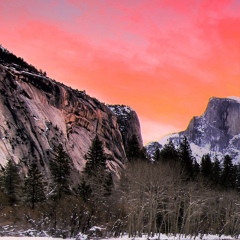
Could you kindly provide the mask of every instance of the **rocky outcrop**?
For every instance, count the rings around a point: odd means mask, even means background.
[[[73,161],[74,169],[76,173],[82,170],[85,165],[84,155],[86,154],[93,139],[97,134],[104,145],[104,149],[107,157],[108,168],[117,175],[119,169],[124,167],[126,159],[122,135],[118,123],[118,117],[105,105],[96,99],[89,96],[83,91],[74,90],[49,78],[31,66],[28,68],[27,63],[22,64],[21,59],[17,61],[11,62],[12,57],[6,61],[5,56],[7,52],[1,46],[1,50],[5,55],[0,54],[0,108],[1,112],[0,117],[0,163],[3,167],[8,159],[12,159],[21,166],[24,172],[30,162],[38,160],[39,165],[46,174],[49,172],[49,159],[54,147],[61,142]],[[138,128],[135,121],[132,128]],[[130,121],[128,127],[131,128],[131,123]],[[140,134],[139,138],[141,142]]]
[[[137,115],[136,112],[129,107],[124,105],[108,105],[108,106],[111,110],[117,117],[117,122],[122,135],[123,141],[126,150],[128,142],[132,139],[132,138],[134,134],[137,138],[139,146],[141,149],[143,146],[143,142],[141,132],[140,123]]]
[[[209,153],[213,156],[217,156],[221,159],[225,155],[230,155],[236,163],[240,161],[240,98],[236,97],[222,98],[218,98],[214,97],[211,98],[205,111],[202,116],[197,117],[193,117],[188,126],[186,130],[182,132],[170,135],[159,141],[159,143],[163,145],[170,139],[177,145],[181,139],[184,135],[188,138],[192,150],[195,157],[200,160],[203,154]]]
[[[188,138],[192,142],[198,145],[202,146],[209,145],[211,150],[219,151],[227,148],[231,139],[240,133],[240,102],[235,99],[227,98],[211,98],[209,102],[206,110],[204,114],[200,117],[194,117],[191,121],[188,127],[184,133]]]

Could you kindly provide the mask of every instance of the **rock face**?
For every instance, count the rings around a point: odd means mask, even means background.
[[[65,149],[73,161],[74,169],[76,173],[82,170],[85,165],[84,155],[87,153],[93,139],[97,134],[104,145],[104,149],[107,157],[108,168],[117,175],[119,169],[123,167],[126,160],[126,156],[121,132],[118,123],[119,116],[116,116],[107,106],[95,99],[90,97],[83,91],[74,90],[47,77],[46,74],[39,72],[32,66],[27,64],[21,59],[17,58],[1,47],[0,52],[0,140],[0,163],[3,167],[8,159],[12,159],[24,169],[33,161],[37,161],[47,175],[49,171],[49,159],[54,147],[60,143],[62,143]],[[140,127],[135,125],[140,123],[134,121],[132,129],[129,121],[129,127],[133,132]],[[138,130],[138,136],[141,142],[141,136]]]
[[[127,144],[129,141],[133,136],[134,135],[136,135],[139,145],[140,148],[144,147],[143,146],[142,136],[141,134],[140,123],[137,115],[135,111],[130,108],[130,107],[122,105],[108,105],[108,106],[111,110],[117,117],[117,122],[123,138],[123,142],[126,150]]]
[[[167,139],[172,139],[175,144],[178,144],[180,139],[185,135],[188,139],[190,143],[191,148],[195,157],[200,160],[203,154],[209,153],[213,156],[218,155],[220,158],[224,155],[230,155],[236,163],[240,163],[240,98],[236,97],[222,98],[218,98],[214,97],[211,98],[205,111],[202,116],[198,117],[193,117],[185,131],[176,134],[170,135],[159,141],[159,143],[163,145]]]

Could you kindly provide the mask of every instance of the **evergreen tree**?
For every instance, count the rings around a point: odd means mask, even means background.
[[[211,155],[207,154],[205,156],[204,154],[201,160],[201,173],[203,177],[209,180],[213,179],[212,178],[212,169],[213,167],[210,156]]]
[[[132,162],[135,160],[138,160],[141,156],[141,150],[139,144],[139,143],[135,134],[130,138],[130,139],[127,144],[127,147],[126,154],[129,161]]]
[[[233,166],[231,157],[228,155],[227,155],[224,157],[223,166],[221,177],[221,185],[226,189],[234,188],[235,186],[235,175]]]
[[[107,174],[106,172],[106,175],[104,183],[104,187],[105,191],[104,195],[106,196],[110,196],[112,192],[113,186],[113,180],[112,175],[109,171]]]
[[[178,162],[179,158],[179,154],[174,145],[171,139],[170,139],[168,143],[164,145],[164,146],[160,153],[160,158],[162,162],[166,162],[170,163],[174,165]]]
[[[85,154],[85,158],[87,161],[85,167],[85,173],[87,173],[89,175],[94,175],[98,172],[96,171],[101,171],[106,169],[106,158],[103,147],[103,143],[100,140],[97,135],[96,136],[93,140],[91,145],[86,155]]]
[[[215,159],[212,166],[212,180],[215,185],[216,185],[220,184],[221,174],[221,167],[220,162],[217,157],[216,159],[215,157]]]
[[[24,183],[24,194],[27,202],[30,202],[32,210],[33,209],[35,208],[35,204],[44,200],[45,198],[44,188],[44,184],[41,172],[38,169],[37,164],[33,163],[30,167],[28,171],[28,173]]]
[[[153,157],[154,162],[159,162],[160,160],[161,154],[160,156],[160,151],[158,147],[157,146],[154,154]]]
[[[19,175],[17,167],[13,162],[12,160],[9,160],[6,165],[6,166],[3,177],[3,184],[4,192],[7,194],[10,205],[16,204],[19,199],[19,188],[20,190],[21,179]]]
[[[200,166],[196,160],[195,158],[193,165],[193,178],[195,179],[200,173]]]
[[[149,160],[149,155],[148,157],[147,151],[145,147],[144,147],[140,150],[140,154],[139,158],[142,160]]]
[[[81,184],[78,184],[76,191],[78,195],[80,195],[85,202],[86,202],[90,199],[92,194],[92,190],[90,186],[86,181],[85,179],[82,179],[80,183]]]
[[[2,209],[2,207],[8,205],[8,199],[7,195],[4,190],[4,172],[0,164],[0,209]]]
[[[62,144],[59,144],[54,150],[52,159],[50,159],[50,168],[53,180],[53,192],[58,199],[60,199],[61,198],[63,194],[69,194],[70,192],[69,182],[70,180],[71,163],[72,163],[70,158],[63,148]]]
[[[97,135],[93,140],[91,145],[86,155],[85,154],[85,159],[87,160],[84,171],[86,175],[86,178],[90,187],[91,191],[91,195],[96,202],[103,202],[105,197],[110,195],[113,187],[113,182],[112,178],[111,173],[108,172],[106,168],[106,158],[103,147],[103,144],[99,139]]]
[[[239,193],[240,189],[240,164],[238,164],[234,167],[236,167],[236,188],[238,191]]]
[[[193,162],[194,158],[193,158],[191,149],[188,141],[186,136],[185,135],[183,139],[180,143],[179,153],[180,161],[180,162],[187,177],[187,180],[193,179]]]

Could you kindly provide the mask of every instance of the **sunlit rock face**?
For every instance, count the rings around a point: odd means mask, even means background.
[[[209,153],[212,157],[216,156],[221,159],[224,155],[230,155],[233,159],[235,163],[240,163],[240,97],[218,98],[214,97],[209,100],[208,106],[202,116],[198,117],[193,117],[188,126],[186,130],[182,132],[170,135],[159,141],[160,144],[163,145],[170,139],[178,146],[179,142],[184,135],[188,138],[194,156],[200,161],[203,154]]]
[[[35,160],[48,176],[49,170],[49,161],[54,147],[61,143],[73,161],[73,170],[76,174],[83,170],[86,162],[84,156],[87,152],[93,139],[97,134],[104,145],[104,149],[107,156],[107,164],[109,169],[118,176],[119,169],[123,168],[126,161],[127,161],[123,142],[122,134],[119,128],[117,117],[106,105],[89,96],[83,91],[74,90],[47,77],[42,73],[25,68],[15,63],[5,62],[0,56],[0,144],[0,163],[3,168],[8,159],[13,159],[25,171],[28,165]],[[143,138],[139,135],[140,142]],[[139,123],[133,122],[134,125]]]

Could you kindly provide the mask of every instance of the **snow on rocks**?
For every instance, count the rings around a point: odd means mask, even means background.
[[[147,240],[145,239],[154,240],[160,239],[163,240],[232,240],[237,239],[237,235],[236,238],[230,236],[220,235],[215,235],[199,234],[196,236],[188,236],[182,235],[176,234],[178,235],[168,234],[159,234],[152,237],[147,237],[149,236],[144,235],[141,237],[134,237],[129,238],[127,234],[117,238],[101,238],[102,240],[106,239],[111,240],[133,240],[131,239],[138,240]],[[28,239],[41,240],[47,240],[51,239],[58,240],[63,239],[61,238],[41,237],[28,237]],[[1,240],[26,240],[26,237],[1,237],[0,236]],[[80,233],[76,238],[71,238],[71,239],[80,240],[84,240],[89,239],[88,236]],[[70,240],[70,238],[65,239]]]
[[[234,100],[240,103],[240,97],[234,96],[229,96],[228,99]]]

